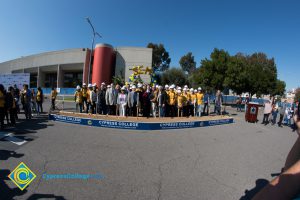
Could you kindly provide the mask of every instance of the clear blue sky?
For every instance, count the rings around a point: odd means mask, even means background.
[[[232,55],[238,52],[250,54],[258,51],[264,52],[270,57],[274,57],[277,65],[279,78],[286,81],[288,90],[300,86],[300,58],[300,1],[296,0],[193,0],[185,0],[179,1],[173,0],[97,0],[68,0],[2,0],[0,8],[0,62],[5,61],[19,57],[47,51],[91,46],[91,30],[84,18],[89,15],[98,32],[102,34],[104,39],[96,39],[98,43],[103,42],[118,46],[146,46],[148,42],[163,43],[169,52],[172,60],[171,66],[179,66],[178,62],[181,56],[189,51],[193,52],[198,67],[201,59],[208,58],[214,47],[225,49]]]

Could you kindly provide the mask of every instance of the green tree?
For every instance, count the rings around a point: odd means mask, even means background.
[[[226,73],[225,72],[226,76],[224,80],[224,86],[231,89],[236,93],[238,94],[242,94],[243,92],[247,92],[246,90],[248,78],[246,71],[246,63],[244,59],[244,55],[240,53],[235,56],[232,56],[230,59]]]
[[[246,71],[248,78],[246,89],[250,94],[250,95],[257,94],[255,95],[260,96],[263,94],[272,94],[272,91],[274,91],[274,87],[276,87],[277,79],[277,68],[275,64],[274,58],[268,59],[268,57],[263,53],[255,53],[250,56],[246,56],[245,58],[247,62],[246,66]]]
[[[186,55],[182,56],[179,62],[180,66],[181,66],[182,70],[188,72],[188,74],[190,74],[195,71],[196,67],[196,63],[194,59],[194,57],[191,52],[188,52]]]
[[[164,47],[164,45],[163,44],[159,44],[149,43],[147,46],[147,48],[151,48],[153,49],[152,58],[152,67],[155,71],[158,70],[160,71],[164,71],[168,69],[170,65],[171,59],[169,56],[169,54]]]
[[[209,59],[205,58],[205,59],[201,61],[201,65],[199,69],[195,70],[194,74],[193,75],[193,83],[202,86],[204,89],[208,90],[213,91],[218,89],[223,90],[225,85],[224,83],[230,59],[230,54],[222,49],[220,50],[216,48],[215,48],[211,54]]]
[[[278,95],[283,96],[285,92],[286,84],[285,82],[278,79],[277,79],[275,87],[274,87],[272,92],[271,93],[272,96]]]
[[[167,70],[161,75],[161,81],[162,85],[169,84],[173,84],[181,86],[188,84],[188,78],[184,71],[182,69],[176,68],[172,68]]]

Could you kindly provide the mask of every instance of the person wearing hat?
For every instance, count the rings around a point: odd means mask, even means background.
[[[150,99],[151,89],[150,85],[145,85],[146,89],[145,88],[142,96],[143,100],[142,98],[143,105],[142,103],[142,109],[143,117],[147,117],[148,118],[150,117],[151,103]]]
[[[178,117],[180,117],[184,116],[184,104],[186,103],[185,99],[186,97],[182,94],[181,90],[177,90],[177,105],[178,113]]]
[[[165,90],[164,90],[162,86],[159,86],[158,88],[157,101],[159,112],[159,117],[165,117],[166,108],[167,102],[167,94]]]
[[[76,112],[78,112],[78,110],[81,114],[82,112],[83,98],[81,89],[79,85],[76,87],[75,95],[74,93],[74,98],[76,105]]]
[[[190,90],[190,102],[189,113],[191,116],[195,116],[196,112],[197,103],[197,99],[195,91],[192,87]]]
[[[100,87],[99,91],[97,93],[97,102],[96,100],[97,108],[97,113],[102,115],[106,115],[107,113],[107,108],[105,96],[106,96],[106,90],[105,83],[103,82]]]
[[[143,107],[142,109],[143,101],[143,95],[145,90],[143,88],[143,84],[139,83],[138,82],[136,91],[139,97],[137,103],[137,115],[140,115],[138,114],[142,111]]]
[[[90,112],[91,106],[91,92],[93,88],[92,84],[88,84],[86,91],[86,99],[87,97],[86,102],[86,108],[85,112],[88,113]]]
[[[129,116],[137,116],[137,103],[139,100],[139,95],[136,90],[136,86],[134,85],[132,85],[132,91],[128,93],[128,102],[127,102],[129,109]]]
[[[204,94],[203,95],[202,90],[200,86],[197,91],[198,91],[196,94],[197,103],[196,116],[201,117],[202,113],[203,104],[203,100]]]
[[[96,110],[97,94],[97,85],[95,82],[92,86],[92,90],[90,90],[90,96],[91,108],[91,112],[92,114],[96,114]]]
[[[187,87],[184,87],[183,89],[183,93],[181,95],[183,96],[182,100],[183,106],[183,116],[188,117],[189,115],[189,108],[191,100],[190,96],[187,90]]]
[[[159,86],[154,86],[151,91],[150,97],[151,105],[152,112],[152,116],[156,118],[157,108],[158,108],[157,103],[158,94],[159,90],[159,88],[158,90]]]
[[[168,116],[171,116],[173,118],[175,116],[175,112],[176,100],[177,99],[176,94],[174,90],[175,86],[173,85],[172,84],[168,93],[168,98],[169,112]]]
[[[111,115],[115,115],[116,113],[116,105],[117,97],[118,93],[113,83],[110,84],[112,85],[108,85],[108,89],[106,91],[106,103],[108,107],[108,114]]]
[[[87,102],[88,97],[87,94],[88,89],[85,82],[84,84],[83,82],[82,86],[82,90],[81,88],[82,94],[83,98],[82,96],[83,101],[82,105],[83,103],[83,110],[87,110],[88,103]]]
[[[121,93],[121,86],[118,84],[116,84],[114,92],[115,92],[115,101],[114,99],[115,103],[115,115],[118,115],[120,108],[119,109],[119,104],[117,104],[117,101],[119,93]]]
[[[121,89],[121,91],[118,95],[117,99],[117,103],[119,110],[119,116],[125,117],[126,115],[127,100],[128,100],[126,92],[126,88],[124,85]]]
[[[131,91],[131,86],[127,81],[125,84],[125,92],[127,95],[127,99],[128,97],[128,96]],[[126,114],[124,115],[129,116],[130,115],[129,111],[129,107],[127,105],[126,107]]]
[[[165,91],[167,96],[166,97],[165,112],[165,117],[169,117],[170,110],[168,102],[168,97],[169,89],[169,85],[166,84],[164,90]]]

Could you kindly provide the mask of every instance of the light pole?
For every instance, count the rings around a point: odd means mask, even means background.
[[[93,33],[92,45],[91,49],[89,63],[88,74],[88,78],[87,82],[88,80],[87,84],[90,83],[90,78],[91,68],[92,56],[94,44],[95,39],[96,35],[101,38],[103,37],[97,32],[95,30],[89,18],[90,17],[86,17],[87,22],[89,23],[92,29]]]

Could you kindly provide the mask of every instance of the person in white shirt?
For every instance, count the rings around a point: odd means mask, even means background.
[[[117,104],[119,108],[119,116],[125,117],[126,115],[127,98],[127,94],[125,92],[126,88],[124,85],[121,89],[121,91],[118,95],[117,100]]]
[[[95,82],[92,86],[93,89],[90,91],[90,96],[91,108],[91,112],[92,114],[96,114],[96,110],[97,94],[97,85]]]
[[[262,124],[263,124],[267,125],[269,122],[269,118],[270,114],[272,111],[272,106],[270,100],[267,100],[265,104],[264,105],[264,115]]]

